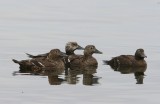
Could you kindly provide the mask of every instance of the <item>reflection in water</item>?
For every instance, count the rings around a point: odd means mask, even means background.
[[[136,72],[134,73],[135,77],[136,81],[137,79],[137,83],[135,84],[143,84],[144,72]]]
[[[135,78],[137,82],[135,83],[138,84],[143,84],[144,74],[145,76],[144,72],[146,71],[147,67],[148,66],[140,67],[135,67],[121,66],[117,67],[111,66],[111,67],[114,71],[118,71],[122,73],[120,74],[129,74],[134,73]]]
[[[80,68],[76,68],[76,66],[74,69],[70,69],[69,67],[68,71],[68,75],[67,73],[66,78],[68,84],[76,84],[80,81],[77,79],[81,78],[77,76],[82,74],[82,70]]]
[[[64,69],[60,70],[61,69],[44,70],[40,71],[42,72],[37,73],[29,71],[24,72],[18,71],[20,72],[14,72],[13,75],[33,75],[44,76],[48,76],[48,81],[50,85],[60,85],[64,83],[66,83],[76,85],[78,82],[79,84],[80,76],[81,74],[82,76],[82,81],[83,85],[92,85],[99,84],[99,82],[98,82],[100,78],[100,77],[95,76],[92,74],[96,73],[97,66],[94,66],[90,67],[84,67],[86,68],[74,67],[65,69],[65,78],[60,77],[64,74]]]
[[[48,80],[50,85],[58,85],[63,84],[61,83],[65,81],[65,80],[61,78],[60,79],[58,75],[54,75],[52,76],[48,76]]]
[[[41,75],[48,76],[48,80],[50,85],[61,85],[63,81],[64,83],[65,80],[61,78],[59,78],[59,76],[60,74],[61,76],[64,71],[63,69],[59,70],[55,69],[53,70],[44,70],[41,74]]]
[[[68,75],[66,75],[67,83],[70,84],[77,84],[79,81],[79,77],[77,76],[82,74],[83,76],[83,85],[88,85],[99,84],[98,81],[100,78],[101,77],[97,77],[92,74],[96,73],[97,66],[93,66],[91,67],[87,67],[83,68],[77,67],[71,67],[68,71]]]
[[[25,72],[23,71],[21,71],[21,69],[18,71],[13,72],[14,77],[16,75],[35,75],[44,76],[48,76],[48,80],[50,85],[59,85],[63,83],[64,81],[65,83],[65,80],[61,78],[59,78],[59,75],[63,75],[62,74],[64,71],[64,69],[61,69],[49,68],[51,70],[41,70],[40,72],[36,73],[34,72],[36,71],[29,71],[31,70],[27,71],[27,68]]]

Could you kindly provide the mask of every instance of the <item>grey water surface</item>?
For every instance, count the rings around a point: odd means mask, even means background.
[[[133,104],[159,104],[160,102],[159,95],[160,97],[160,20],[160,0],[0,0],[0,67],[0,103],[3,104],[75,104]],[[44,53],[54,48],[58,48],[63,51],[65,44],[70,41],[75,41],[84,47],[89,44],[94,44],[96,48],[103,52],[103,54],[97,54],[93,55],[98,61],[99,67],[90,75],[77,74],[75,83],[66,78],[65,73],[63,73],[57,77],[60,82],[56,84],[51,82],[54,78],[49,79],[47,76],[38,76],[22,74],[17,75],[13,75],[13,72],[19,70],[18,65],[12,62],[13,58],[18,60],[29,59],[24,53],[30,53],[35,54]],[[147,56],[146,60],[148,65],[143,79],[143,84],[135,84],[138,82],[133,73],[129,74],[121,74],[120,72],[112,70],[109,66],[103,64],[102,60],[107,60],[122,54],[134,54],[137,48],[143,48]],[[83,54],[83,51],[78,50],[74,52],[78,54]],[[86,81],[90,80],[90,82]]]

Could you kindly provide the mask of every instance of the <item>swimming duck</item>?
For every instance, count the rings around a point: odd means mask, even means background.
[[[70,42],[66,43],[65,47],[66,55],[75,55],[74,51],[77,50],[84,50],[84,48],[77,44],[79,43],[76,42]],[[41,54],[37,55],[33,55],[26,53],[28,56],[28,57],[33,58],[43,57],[47,57],[49,53]]]
[[[93,45],[87,45],[84,50],[84,55],[75,55],[77,56],[73,55],[68,57],[69,63],[70,61],[70,66],[78,66],[82,67],[93,66],[98,66],[98,64],[97,60],[91,55],[95,53],[101,54],[103,53],[96,49],[97,48]]]
[[[114,56],[111,60],[107,61],[105,59],[104,63],[109,65],[113,67],[126,66],[139,67],[143,67],[147,66],[147,64],[145,60],[143,59],[147,57],[145,54],[143,49],[141,48],[139,49],[137,49],[135,53],[135,55],[122,55],[115,57]]]
[[[13,58],[13,62],[14,62],[20,65],[20,72],[24,72],[27,71],[33,73],[41,73],[43,71],[48,72],[46,71],[56,70],[54,69],[59,70],[64,70],[65,66],[63,61],[62,58],[62,57],[66,56],[65,54],[58,49],[54,49],[50,51],[47,57],[47,58],[42,57],[38,58],[34,58],[30,60],[26,60],[18,61],[14,59]]]

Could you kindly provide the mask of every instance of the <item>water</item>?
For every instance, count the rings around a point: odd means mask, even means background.
[[[136,104],[144,103],[147,104],[159,104],[160,88],[159,89],[160,81],[159,68],[160,54],[160,44],[160,34],[160,5],[159,0],[133,0],[135,1],[127,0],[75,0],[20,0],[1,0],[0,7],[0,49],[1,47],[0,56],[0,64],[1,68],[0,73],[0,103],[5,104],[15,104],[19,103],[26,104],[46,104],[57,103],[64,104],[68,103],[73,104],[79,104],[83,103],[92,104]],[[97,54],[93,56],[99,61],[99,66],[95,73],[93,74],[94,78],[98,78],[98,83],[91,86],[83,84],[83,74],[78,75],[79,78],[77,84],[69,84],[65,81],[58,85],[50,85],[47,76],[43,76],[21,75],[13,76],[12,73],[19,70],[17,65],[10,60],[13,58],[20,60],[28,58],[24,53],[30,53],[35,54],[48,52],[51,49],[58,48],[64,51],[64,47],[67,41],[77,41],[80,45],[85,47],[88,44],[94,44],[103,54],[101,55]],[[134,54],[135,50],[139,48],[143,48],[147,56],[148,56],[146,60],[148,65],[143,82],[143,84],[136,84],[136,80],[133,74],[121,74],[112,70],[109,66],[103,65],[102,60],[111,59],[111,57],[123,54]],[[58,77],[65,80],[64,73]],[[77,54],[83,54],[83,51],[76,51]]]

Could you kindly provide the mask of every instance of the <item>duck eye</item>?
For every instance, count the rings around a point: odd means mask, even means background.
[[[71,45],[75,46],[78,44],[74,43]]]

